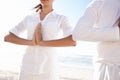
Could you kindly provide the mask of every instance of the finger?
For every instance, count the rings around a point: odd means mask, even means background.
[[[37,27],[37,29],[41,29],[41,23],[39,23]]]

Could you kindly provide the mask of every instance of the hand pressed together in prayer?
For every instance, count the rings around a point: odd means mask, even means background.
[[[41,42],[39,41],[43,41],[42,40],[41,27],[41,23],[38,23],[35,30],[33,38],[33,40],[32,40],[35,45],[37,45]]]

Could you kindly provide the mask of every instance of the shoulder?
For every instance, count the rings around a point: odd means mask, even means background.
[[[62,14],[56,13],[55,11],[54,15],[58,18],[62,20],[65,20],[68,19],[66,20],[70,19],[66,16]]]
[[[103,5],[104,1],[105,0],[92,0],[88,5],[86,8],[86,11],[93,13],[98,14],[98,13],[101,9]]]
[[[104,2],[104,0],[92,0],[88,5],[87,7],[95,7],[93,8],[97,7],[100,7]]]
[[[25,17],[25,19],[29,19],[34,18],[38,16],[38,13],[36,12],[32,12],[28,13]]]

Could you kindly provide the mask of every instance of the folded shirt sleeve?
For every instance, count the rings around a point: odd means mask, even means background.
[[[13,35],[20,36],[18,35],[26,30],[26,22],[28,17],[27,15],[24,19],[19,22],[16,26],[9,30],[9,32],[15,34]]]
[[[62,28],[63,33],[63,37],[66,37],[72,34],[73,28],[73,27],[70,23],[70,21],[68,17],[64,16],[62,16],[61,28]]]

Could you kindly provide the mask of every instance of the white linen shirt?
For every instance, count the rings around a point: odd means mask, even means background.
[[[44,40],[52,40],[56,39],[61,38],[62,33],[63,31],[63,36],[66,37],[70,35],[71,35],[73,27],[72,29],[72,27],[69,22],[67,17],[58,14],[53,11],[49,13],[44,19],[44,20],[41,21],[40,18],[39,13],[34,13],[27,16],[17,25],[12,29],[9,31],[12,33],[18,36],[19,36],[20,33],[26,30],[27,32],[27,39],[32,40],[34,32],[35,29],[38,23],[41,22],[42,26],[41,30],[42,32],[42,36]],[[49,78],[48,76],[52,76],[54,77],[52,78],[56,77],[53,75],[56,75],[55,71],[55,67],[54,66],[56,65],[55,61],[56,63],[55,55],[57,54],[56,52],[56,48],[54,47],[35,46],[28,46],[26,50],[26,53],[23,58],[22,64],[21,73],[33,74],[37,75],[35,74],[43,74],[43,72],[46,76],[44,77],[47,78],[49,79],[47,79],[46,80],[53,80],[53,79],[50,79]],[[25,74],[20,74],[23,75]],[[58,79],[55,79],[54,80],[56,80]]]
[[[73,39],[76,40],[90,41],[94,41],[96,42],[100,41],[100,44],[98,46],[98,53],[99,53],[98,57],[98,61],[108,62],[113,63],[111,62],[116,63],[120,63],[120,43],[119,39],[120,39],[118,23],[118,18],[120,18],[120,0],[93,0],[89,5],[86,10],[82,17],[79,20],[73,32]]]
[[[39,15],[39,13],[34,13],[27,16],[26,16],[24,20],[22,21],[12,29],[9,31],[11,32],[18,36],[20,33],[26,30],[27,30],[27,37],[30,41],[32,39],[34,32],[35,29],[38,23],[41,22],[42,26],[42,32],[44,41],[45,40],[50,40],[60,38],[58,37],[62,29],[63,35],[65,37],[69,36],[72,32],[72,27],[69,22],[68,18],[65,16],[56,14],[54,11],[51,12],[47,15],[46,16],[44,19],[45,20],[40,20]]]

